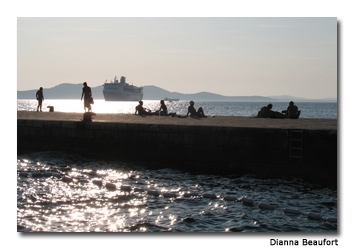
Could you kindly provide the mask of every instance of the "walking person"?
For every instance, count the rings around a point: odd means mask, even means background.
[[[83,85],[82,92],[81,101],[84,97],[84,109],[86,113],[86,108],[89,113],[92,110],[91,105],[93,101],[92,96],[91,88],[87,85],[87,82],[84,82]]]
[[[37,109],[37,113],[38,111],[42,112],[42,104],[44,100],[43,88],[41,86],[38,91],[36,93],[36,98],[38,102]]]

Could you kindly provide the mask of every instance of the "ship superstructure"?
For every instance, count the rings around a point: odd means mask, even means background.
[[[103,95],[106,101],[138,101],[142,100],[143,96],[143,87],[137,87],[133,85],[126,82],[126,78],[123,76],[121,76],[120,81],[117,78],[117,76],[115,76],[114,80],[108,83],[106,81],[104,84]]]

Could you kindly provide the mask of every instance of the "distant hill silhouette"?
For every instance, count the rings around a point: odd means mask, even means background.
[[[191,94],[186,94],[175,92],[171,92],[155,86],[149,85],[143,87],[144,95],[143,100],[160,100],[166,98],[185,100],[204,101],[224,101],[247,102],[287,102],[291,100],[298,102],[309,102],[313,101],[324,102],[336,102],[336,99],[311,99],[299,98],[292,96],[273,96],[269,97],[257,96],[225,96],[218,94],[207,92],[202,92]],[[45,99],[81,99],[82,87],[83,87],[82,83],[63,83],[53,87],[44,89],[44,95]],[[35,94],[38,89],[35,90],[17,91],[17,99],[35,99]],[[92,92],[94,99],[104,99],[102,91],[103,91],[103,85],[95,87],[92,87]]]
[[[163,99],[166,97],[171,99],[190,100],[200,101],[204,100],[211,101],[253,101],[251,102],[260,101],[268,101],[272,100],[271,98],[258,96],[225,96],[213,93],[206,92],[202,92],[191,94],[186,94],[175,92],[170,92],[155,86],[144,86],[144,99]]]
[[[80,99],[82,91],[83,85],[82,83],[73,84],[71,83],[63,83],[52,88],[44,89],[44,95],[45,99]],[[35,97],[36,91],[39,89],[34,89],[36,90],[18,91],[17,92],[17,98],[20,99],[34,99]],[[100,87],[93,87],[92,89],[92,93],[95,99],[103,99],[103,93],[102,95],[103,86],[98,86]]]

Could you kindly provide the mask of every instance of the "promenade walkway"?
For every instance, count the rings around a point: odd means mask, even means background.
[[[158,116],[147,116],[143,117],[138,115],[130,114],[107,114],[97,113],[93,118],[93,122],[121,123],[171,125],[200,126],[240,127],[247,128],[261,128],[284,129],[320,130],[337,130],[337,119],[314,119],[302,118],[294,120],[295,119],[272,119],[236,116],[219,116],[203,118],[193,118],[189,117],[185,118]],[[67,121],[80,121],[83,117],[83,113],[53,112],[41,112],[17,111],[17,119],[32,120],[44,120]]]

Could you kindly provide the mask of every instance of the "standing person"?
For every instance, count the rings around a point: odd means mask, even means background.
[[[287,117],[291,119],[298,119],[300,115],[301,111],[299,111],[297,106],[296,106],[292,100],[291,102],[290,100],[289,105],[286,112]]]
[[[203,110],[202,107],[199,107],[197,112],[196,109],[194,107],[194,101],[190,101],[190,106],[188,107],[188,111],[186,116],[188,116],[190,114],[191,117],[206,117],[206,115],[205,115]]]
[[[92,95],[91,89],[87,84],[85,81],[83,84],[84,86],[82,90],[82,94],[81,99],[81,101],[84,96],[84,109],[86,113],[86,107],[88,111],[91,111]]]
[[[42,103],[44,100],[43,88],[41,86],[38,91],[36,93],[36,98],[38,102],[37,111],[38,113],[38,111],[42,112]]]

